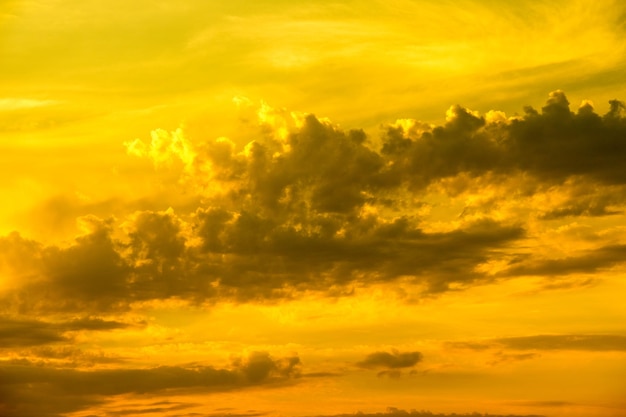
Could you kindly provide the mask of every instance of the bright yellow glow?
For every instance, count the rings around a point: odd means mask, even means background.
[[[626,106],[626,86],[625,3],[617,0],[522,1],[464,0],[449,2],[426,0],[265,2],[42,0],[0,2],[0,254],[0,415],[172,415],[309,416],[383,412],[389,407],[438,413],[620,417],[626,414],[626,308],[622,300],[626,290],[626,184],[623,168]]]

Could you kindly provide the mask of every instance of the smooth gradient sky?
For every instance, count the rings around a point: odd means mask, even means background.
[[[488,413],[493,416],[618,417],[626,415],[626,108],[626,2],[605,0],[533,1],[459,0],[313,1],[71,0],[0,0],[0,315],[0,417],[166,416],[205,417],[309,416],[420,417]]]

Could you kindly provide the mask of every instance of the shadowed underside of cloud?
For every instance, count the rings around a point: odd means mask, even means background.
[[[109,321],[98,318],[86,318],[76,319],[64,322],[55,323],[36,320],[13,319],[0,316],[0,339],[2,342],[0,349],[41,345],[69,340],[66,333],[74,331],[86,330],[91,331],[102,331],[127,328],[130,324],[114,321]]]
[[[592,250],[585,251],[578,256],[574,256],[561,259],[537,260],[527,262],[520,265],[509,268],[504,274],[515,276],[522,275],[543,275],[551,276],[575,273],[590,273],[622,263],[626,256],[626,245],[608,245]]]
[[[473,270],[477,264],[484,262],[502,246],[524,235],[521,227],[500,225],[492,221],[481,221],[451,232],[424,233],[408,219],[400,218],[388,223],[376,218],[357,218],[345,223],[329,219],[309,232],[247,213],[233,214],[220,213],[225,220],[216,224],[214,219],[218,214],[201,210],[196,215],[199,233],[213,234],[219,231],[220,248],[211,235],[199,236],[200,245],[188,246],[190,238],[185,236],[179,219],[167,212],[143,212],[138,216],[150,218],[149,227],[139,223],[130,234],[131,244],[115,239],[110,226],[98,224],[94,231],[77,239],[73,245],[65,248],[38,246],[40,250],[24,252],[20,260],[30,272],[19,288],[4,295],[4,306],[23,310],[64,311],[68,312],[88,310],[101,311],[124,309],[129,302],[174,297],[200,301],[225,297],[243,300],[288,297],[293,291],[304,290],[326,291],[339,286],[364,285],[406,277],[427,284],[432,292],[444,291],[452,282],[469,283],[481,276]],[[2,239],[0,244],[27,247],[34,243],[14,234]],[[49,294],[44,298],[32,297],[32,294]]]
[[[316,291],[325,295],[349,293],[352,288],[401,279],[421,285],[426,293],[436,293],[494,279],[480,267],[493,262],[506,265],[497,277],[588,272],[619,265],[623,258],[623,243],[608,245],[573,258],[547,259],[513,252],[522,239],[530,238],[523,224],[497,215],[472,218],[462,215],[453,227],[429,231],[421,220],[419,196],[433,190],[457,196],[470,180],[484,178],[501,184],[514,177],[511,192],[531,194],[560,187],[569,190],[568,199],[535,215],[538,219],[578,215],[607,215],[621,212],[626,203],[626,123],[624,103],[614,100],[608,113],[600,117],[587,102],[573,113],[563,92],[553,92],[540,112],[526,107],[524,116],[509,118],[495,111],[483,116],[456,105],[448,111],[446,124],[434,126],[406,119],[385,128],[380,149],[375,149],[362,130],[345,131],[312,115],[291,114],[265,106],[258,112],[261,128],[257,138],[240,150],[229,139],[190,140],[182,129],[172,132],[155,130],[149,143],[138,140],[126,144],[130,154],[152,159],[158,172],[172,172],[180,183],[167,183],[193,193],[202,204],[189,212],[132,210],[120,221],[83,215],[79,220],[84,233],[67,246],[57,246],[29,240],[16,233],[0,238],[0,267],[12,278],[10,290],[0,294],[1,307],[8,311],[101,311],[125,309],[131,302],[175,297],[198,302],[220,300],[262,300],[292,297],[300,291]],[[40,329],[38,338],[56,337]],[[494,198],[506,200],[505,193]]]
[[[130,393],[147,394],[181,392],[192,390],[200,390],[206,393],[238,389],[254,386],[289,382],[300,375],[300,361],[297,356],[279,359],[275,359],[265,352],[254,352],[248,358],[236,360],[229,369],[219,369],[205,366],[189,367],[167,366],[145,369],[114,369],[87,371],[64,368],[43,367],[27,363],[0,363],[0,408],[9,415],[30,416],[55,416],[103,402],[106,397]]]

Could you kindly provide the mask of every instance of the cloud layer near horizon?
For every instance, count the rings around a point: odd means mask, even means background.
[[[68,368],[44,367],[24,361],[13,363],[0,363],[0,411],[16,416],[60,416],[66,413],[105,402],[107,397],[131,393],[155,395],[167,390],[170,395],[195,389],[207,393],[241,389],[265,384],[282,383],[298,376],[300,361],[298,356],[274,360],[267,352],[252,352],[248,358],[236,360],[229,369],[218,369],[206,366],[185,367],[179,366],[163,366],[147,369],[105,369],[86,371]]]

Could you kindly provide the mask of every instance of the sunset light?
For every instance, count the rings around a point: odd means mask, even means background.
[[[351,417],[621,417],[626,416],[626,2],[615,0],[494,1],[490,0],[241,1],[182,0],[0,0],[0,308],[0,417]]]

